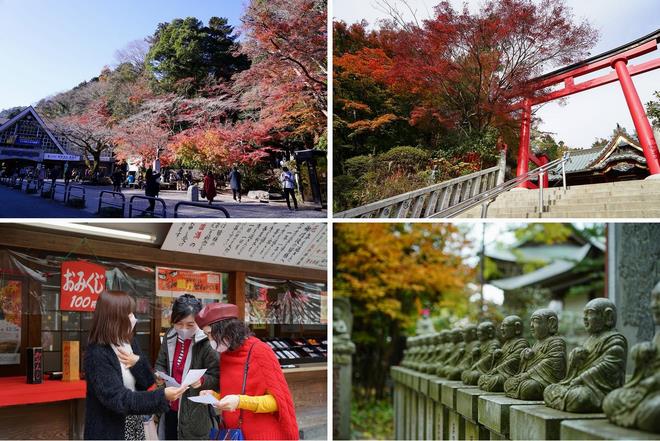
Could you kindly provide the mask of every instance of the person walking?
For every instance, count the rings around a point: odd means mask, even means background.
[[[216,197],[217,193],[214,176],[212,172],[208,171],[203,181],[203,188],[205,197],[208,199],[210,206],[212,203],[214,198]]]
[[[233,198],[236,202],[237,199],[240,204],[241,200],[241,180],[242,176],[237,167],[235,165],[229,175],[230,187],[232,190]]]
[[[238,429],[242,431],[245,439],[254,440],[299,440],[299,434],[293,399],[279,363],[272,349],[266,344],[254,336],[246,323],[238,318],[238,308],[235,304],[213,303],[205,306],[195,317],[198,326],[207,336],[211,345],[220,355],[220,384],[218,392],[204,390],[200,392],[201,396],[212,394],[219,400],[214,406],[221,415],[224,426],[228,429]]]
[[[117,167],[114,171],[111,178],[113,185],[113,192],[117,193],[121,193],[121,189],[122,183],[123,178],[121,169]]]
[[[154,198],[158,197],[160,188],[158,180],[161,174],[157,173],[154,173],[150,167],[146,172],[145,185],[145,196],[149,197]],[[155,206],[155,199],[149,199],[149,207],[145,210],[153,213]]]
[[[64,173],[65,186],[68,186],[71,180],[72,174],[72,170],[70,167],[66,167],[66,169]]]
[[[154,383],[154,376],[147,358],[142,352],[133,334],[137,320],[134,314],[135,300],[123,291],[105,291],[99,296],[93,316],[89,337],[89,342],[84,355],[84,367],[86,384],[85,420],[84,439],[145,440],[145,433],[142,415],[148,415],[167,411],[170,402],[178,400],[187,389],[186,387],[169,387],[147,391]]]
[[[298,206],[297,201],[295,195],[295,180],[293,175],[285,165],[282,169],[283,170],[280,179],[283,187],[284,193],[289,210],[293,210],[290,203],[290,197],[293,201],[295,211],[298,210]]]
[[[40,164],[37,177],[38,181],[38,189],[39,191],[43,187],[46,176],[46,170],[44,164]]]
[[[51,188],[54,188],[56,182],[59,177],[59,169],[56,165],[50,172],[51,186]]]
[[[219,357],[217,352],[211,348],[208,338],[195,322],[195,316],[202,308],[202,301],[189,294],[180,295],[173,303],[170,319],[172,327],[165,333],[155,365],[157,372],[162,372],[174,378],[180,384],[190,369],[207,369],[201,379],[191,385],[189,390],[182,395],[181,399],[170,403],[170,407],[160,420],[158,428],[159,439],[173,440],[180,439],[208,439],[211,423],[207,410],[187,399],[188,397],[197,396],[199,390],[214,389],[218,388],[219,368]],[[157,379],[159,386],[163,386],[163,380]]]

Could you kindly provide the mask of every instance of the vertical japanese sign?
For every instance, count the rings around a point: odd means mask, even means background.
[[[60,309],[64,311],[94,311],[98,297],[104,290],[106,285],[106,268],[100,265],[84,261],[66,261],[62,263],[61,272],[61,286]]]
[[[12,281],[0,282],[0,365],[7,365],[20,364],[21,328],[22,298],[22,282],[14,280]]]

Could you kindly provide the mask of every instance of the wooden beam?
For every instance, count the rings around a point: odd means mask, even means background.
[[[230,303],[237,305],[239,312],[239,318],[244,321],[245,317],[245,286],[246,272],[233,272],[229,274],[229,295],[228,299]]]
[[[233,259],[162,250],[151,246],[112,241],[108,239],[87,238],[87,246],[79,247],[75,254],[79,255],[94,256],[153,265],[223,272],[242,272],[252,275],[289,279],[294,278],[301,281],[322,282],[327,282],[327,271],[323,270]],[[78,244],[80,239],[71,237],[65,233],[47,232],[35,229],[30,229],[17,224],[1,224],[0,229],[0,244],[5,246],[62,253],[68,253]]]

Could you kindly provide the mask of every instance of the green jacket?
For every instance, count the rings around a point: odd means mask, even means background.
[[[192,402],[187,397],[199,395],[200,391],[205,389],[218,390],[219,370],[219,355],[210,345],[208,339],[203,331],[199,330],[195,335],[184,366],[183,378],[190,369],[208,369],[203,378],[202,386],[198,389],[189,388],[183,395],[179,402],[178,421],[178,439],[203,439],[207,441],[211,427],[211,422],[206,405]],[[175,330],[171,328],[165,335],[154,368],[171,376],[171,370],[177,338]],[[159,439],[165,439],[164,417],[161,417],[158,429]]]

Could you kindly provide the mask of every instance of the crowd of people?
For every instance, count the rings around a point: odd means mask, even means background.
[[[254,336],[247,324],[239,318],[239,309],[235,304],[213,303],[204,306],[200,300],[189,294],[182,295],[173,302],[170,319],[171,327],[163,336],[154,370],[134,337],[136,301],[124,291],[106,291],[99,296],[92,320],[88,346],[85,352],[84,365],[87,383],[84,439],[121,439],[140,440],[147,439],[147,432],[162,440],[193,439],[298,439],[299,435],[293,399],[276,356],[270,347]],[[202,376],[187,385],[184,379],[192,369],[204,369]],[[212,396],[212,407],[188,399],[201,396]]]
[[[180,191],[186,191],[192,186],[202,184],[200,189],[201,197],[212,204],[219,194],[219,189],[227,187],[231,190],[233,200],[240,203],[244,189],[243,184],[243,175],[237,166],[232,167],[228,174],[216,174],[209,170],[205,173],[201,179],[195,177],[192,170],[184,170],[181,166],[177,169],[164,168],[161,173],[154,172],[152,168],[129,171],[127,163],[123,162],[115,165],[111,174],[107,174],[105,168],[97,170],[93,175],[87,167],[69,166],[68,162],[61,166],[47,166],[43,164],[12,168],[5,164],[0,167],[0,177],[13,176],[19,179],[37,179],[39,190],[45,181],[50,180],[53,184],[60,179],[64,179],[66,185],[72,182],[108,183],[108,179],[112,184],[113,192],[120,193],[125,188],[144,190],[146,197],[158,197],[162,184]],[[298,202],[295,195],[296,181],[294,174],[284,165],[279,178],[283,195],[286,200],[289,210],[298,210]],[[148,211],[153,211],[155,200],[150,200]]]

